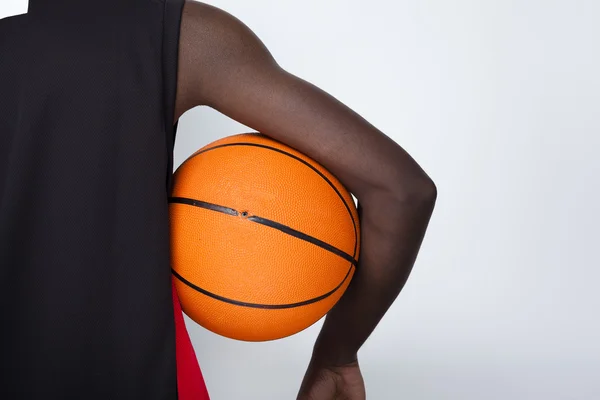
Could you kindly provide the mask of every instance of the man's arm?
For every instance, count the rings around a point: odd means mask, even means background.
[[[358,350],[377,325],[406,282],[423,239],[436,200],[436,188],[432,181],[409,154],[396,143],[352,110],[321,89],[281,68],[258,37],[238,19],[218,8],[191,0],[186,1],[181,33],[179,78],[177,116],[196,105],[207,105],[264,134],[295,148],[320,163],[335,175],[358,198],[361,227],[361,252],[357,271],[344,296],[327,316],[313,353],[313,365],[331,366],[348,364],[356,360]]]

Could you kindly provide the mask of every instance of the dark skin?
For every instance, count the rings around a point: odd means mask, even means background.
[[[320,163],[335,175],[357,199],[361,228],[361,253],[356,273],[345,294],[327,315],[312,352],[312,357],[298,393],[298,400],[366,399],[366,392],[357,357],[359,350],[405,285],[414,264],[435,204],[437,193],[433,182],[411,156],[395,142],[351,109],[323,90],[280,67],[260,39],[240,20],[219,8],[196,1],[186,0],[183,11],[180,39],[177,93],[174,123],[188,110],[198,106],[208,106],[257,131],[295,148]]]

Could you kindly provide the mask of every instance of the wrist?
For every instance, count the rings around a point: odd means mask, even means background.
[[[343,366],[357,362],[357,351],[351,349],[345,348],[340,341],[331,341],[319,337],[314,345],[310,364],[317,367],[336,367]]]

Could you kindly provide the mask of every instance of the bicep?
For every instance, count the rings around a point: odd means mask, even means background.
[[[190,19],[186,40],[189,56],[190,85],[188,89],[195,105],[206,105],[261,133],[287,144],[317,161],[335,175],[359,200],[373,193],[397,190],[396,188],[420,184],[428,179],[416,162],[395,142],[351,109],[331,95],[309,82],[281,68],[259,38],[241,21],[222,10],[193,1],[190,13],[199,15]]]

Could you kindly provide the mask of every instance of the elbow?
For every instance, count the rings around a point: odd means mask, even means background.
[[[404,205],[408,205],[420,208],[424,208],[433,210],[436,202],[438,193],[436,185],[432,179],[425,175],[410,180],[404,179],[394,185],[391,190],[391,194],[396,201]]]
[[[413,168],[408,168],[404,165],[400,167],[389,169],[387,174],[382,174],[377,177],[380,179],[375,179],[364,185],[364,190],[356,191],[358,200],[364,204],[370,205],[372,209],[376,209],[380,208],[389,210],[390,206],[398,210],[414,212],[420,215],[428,214],[432,213],[438,196],[438,190],[436,185],[432,179],[419,167]]]
[[[417,190],[418,193],[417,196],[421,201],[429,204],[434,205],[437,199],[437,186],[431,178],[427,177],[422,183]]]

